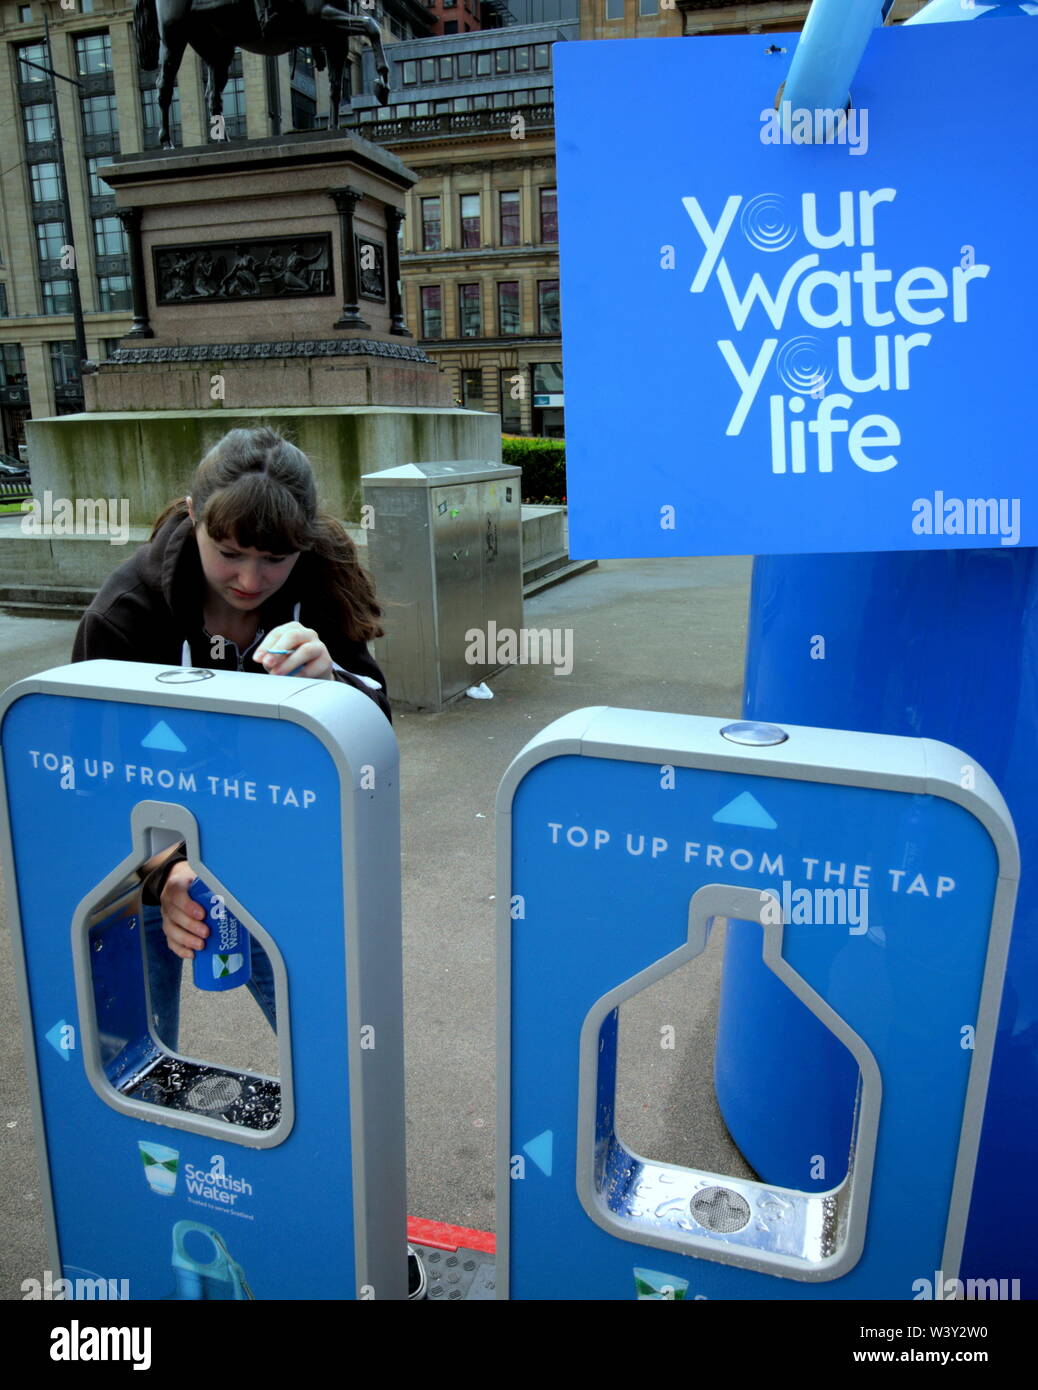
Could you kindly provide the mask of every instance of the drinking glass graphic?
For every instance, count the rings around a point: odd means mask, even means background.
[[[162,1195],[172,1195],[176,1185],[179,1162],[179,1151],[166,1146],[148,1141],[137,1141],[149,1186],[153,1191]]]

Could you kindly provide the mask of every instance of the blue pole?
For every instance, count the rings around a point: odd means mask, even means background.
[[[847,106],[852,82],[871,34],[885,13],[884,0],[814,0],[791,63],[782,98],[790,110],[842,110]]]

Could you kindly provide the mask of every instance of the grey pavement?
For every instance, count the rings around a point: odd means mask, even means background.
[[[734,717],[740,714],[750,560],[739,557],[611,561],[526,601],[526,626],[572,628],[574,668],[564,677],[543,666],[512,666],[489,680],[494,700],[463,699],[440,714],[395,713],[401,753],[409,1210],[415,1216],[486,1230],[494,1230],[495,1057],[494,801],[503,770],[531,737],[564,713],[587,705],[600,705]],[[624,1006],[617,1125],[632,1148],[650,1157],[737,1175],[750,1175],[726,1133],[712,1092],[712,1050],[719,972],[719,939],[706,954]],[[6,916],[0,932],[0,1207],[5,1240],[0,1258],[0,1298],[19,1299],[22,1279],[41,1277],[48,1264]],[[264,1070],[273,1069],[271,1033],[245,990],[206,998],[185,983],[181,1047],[187,1053]],[[0,686],[67,661],[76,624],[67,621],[0,617]],[[675,1048],[667,1052],[659,1046],[660,1023],[675,1025]]]

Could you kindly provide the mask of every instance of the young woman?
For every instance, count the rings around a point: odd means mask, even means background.
[[[74,641],[72,661],[101,658],[339,680],[362,690],[392,719],[383,673],[367,651],[367,641],[383,634],[374,588],[343,525],[318,509],[313,473],[305,454],[270,428],[232,429],[199,463],[189,495],[170,504],[156,520],[149,543],[111,574],[84,615]],[[145,927],[149,942],[149,973],[158,1034],[171,1049],[178,1045],[180,960],[191,960],[208,934],[203,909],[187,895],[194,875],[182,847],[150,861],[142,870]],[[276,1026],[270,961],[254,941],[251,990],[272,1026]]]

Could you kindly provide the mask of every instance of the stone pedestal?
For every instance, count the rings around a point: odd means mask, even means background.
[[[134,288],[134,325],[111,358],[83,376],[86,413],[27,422],[33,492],[45,517],[64,498],[75,515],[85,500],[126,521],[136,544],[145,538],[157,513],[186,490],[197,462],[224,433],[237,426],[271,425],[297,444],[313,463],[321,506],[348,524],[360,522],[360,475],[405,464],[474,458],[500,460],[500,417],[455,408],[450,380],[414,341],[402,317],[398,241],[405,192],[418,177],[389,152],[355,136],[333,132],[129,156],[104,171],[129,236]],[[31,586],[33,604],[79,598],[125,555],[93,534],[47,528],[0,535],[0,595]]]
[[[130,242],[134,305],[134,324],[112,357],[83,379],[87,412],[352,405],[451,406],[451,382],[415,342],[403,319],[398,242],[405,193],[418,178],[395,155],[357,136],[329,132],[184,150],[135,154],[104,169]]]

